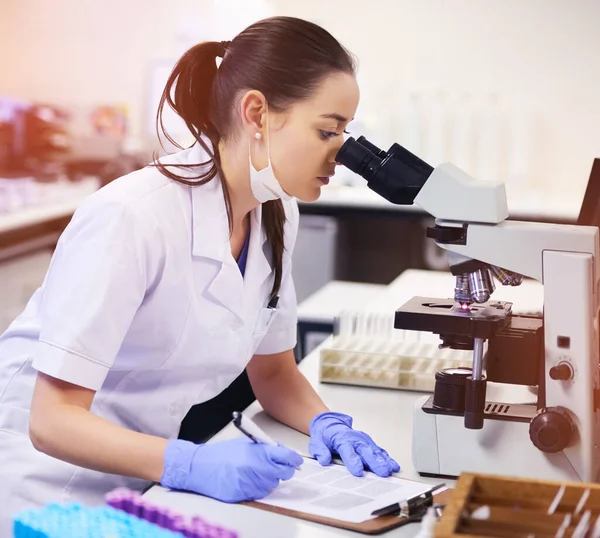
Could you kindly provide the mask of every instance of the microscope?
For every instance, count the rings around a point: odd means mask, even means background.
[[[448,369],[435,373],[435,393],[419,398],[414,406],[412,450],[415,469],[424,476],[455,477],[464,472],[495,474],[541,479],[596,482],[600,465],[600,418],[598,314],[600,269],[598,265],[599,231],[595,226],[562,225],[509,220],[504,184],[477,180],[449,162],[433,167],[396,143],[384,152],[363,137],[346,139],[335,159],[365,179],[372,190],[394,204],[416,204],[436,219],[426,235],[447,251],[449,269],[456,278],[453,293],[449,298],[414,297],[395,311],[394,326],[398,329],[431,332],[440,336],[440,346],[473,351],[472,367]],[[518,286],[526,276],[544,284],[544,306],[542,315],[515,315],[511,303],[492,300],[496,279],[501,285]],[[508,392],[518,386],[531,397],[525,402],[488,401],[487,393],[499,388]]]

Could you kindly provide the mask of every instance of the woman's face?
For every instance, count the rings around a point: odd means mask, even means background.
[[[339,73],[325,79],[310,98],[293,105],[282,114],[270,113],[269,124],[270,154],[273,170],[284,191],[302,201],[311,202],[318,199],[322,188],[334,174],[336,165],[335,157],[344,141],[343,133],[346,126],[354,117],[359,101],[359,89],[355,78],[349,74]]]

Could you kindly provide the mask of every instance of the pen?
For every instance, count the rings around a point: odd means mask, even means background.
[[[250,419],[239,412],[235,411],[233,414],[233,423],[236,428],[255,443],[262,443],[276,446],[278,444],[263,431]]]
[[[243,415],[242,413],[235,411],[233,414],[233,423],[236,428],[255,443],[262,443],[277,446],[279,445],[271,438],[262,430],[249,418]],[[297,471],[301,467],[295,467]]]

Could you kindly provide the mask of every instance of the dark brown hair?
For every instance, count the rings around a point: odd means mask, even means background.
[[[167,133],[162,122],[162,112],[166,103],[181,117],[196,140],[211,157],[209,161],[187,167],[202,166],[204,171],[195,177],[184,179],[159,162],[155,164],[165,176],[188,185],[203,185],[219,173],[223,179],[218,146],[220,139],[226,140],[234,134],[236,101],[243,91],[257,90],[263,93],[270,109],[281,112],[295,102],[309,98],[318,85],[329,75],[340,72],[354,74],[355,70],[354,58],[332,35],[316,24],[294,17],[272,17],[253,24],[240,33],[230,42],[204,42],[193,47],[184,54],[175,66],[167,82],[158,107],[157,127],[172,144],[182,149]],[[285,214],[281,200],[267,201],[262,206],[263,221],[275,271],[272,298],[277,294],[281,285]],[[230,197],[224,180],[223,189],[231,229],[232,223]],[[221,56],[223,60],[218,68],[216,58]],[[212,148],[204,141],[203,136],[210,140]]]

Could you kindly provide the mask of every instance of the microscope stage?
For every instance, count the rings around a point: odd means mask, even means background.
[[[488,339],[508,324],[512,311],[512,302],[492,301],[479,304],[474,304],[468,309],[464,309],[452,299],[445,299],[426,297],[414,297],[395,312],[394,328],[399,329],[431,332],[442,335],[453,335],[477,338]]]

